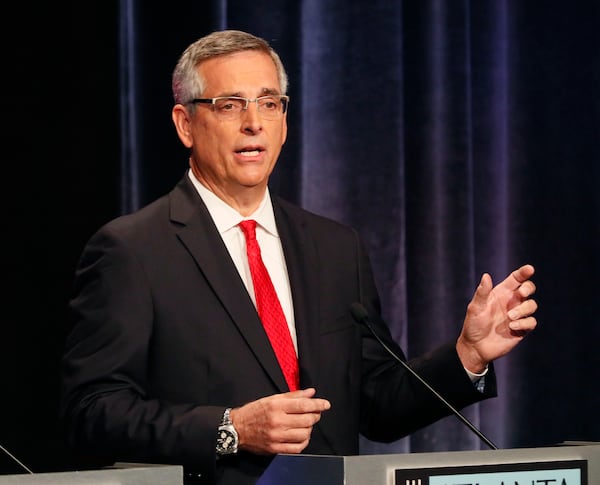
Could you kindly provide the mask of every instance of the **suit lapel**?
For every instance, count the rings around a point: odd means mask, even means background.
[[[318,323],[318,310],[320,306],[320,297],[315,279],[318,275],[317,258],[313,240],[306,223],[300,212],[290,211],[277,198],[273,197],[274,212],[286,262],[293,300],[295,323],[297,335],[300,372],[300,383],[302,388],[311,387],[317,387],[318,351],[319,334]]]
[[[288,388],[269,341],[265,333],[255,308],[215,225],[204,203],[186,175],[170,194],[171,221],[179,225],[177,236],[187,249],[210,285],[215,295],[238,328],[254,354],[276,386],[283,392]]]

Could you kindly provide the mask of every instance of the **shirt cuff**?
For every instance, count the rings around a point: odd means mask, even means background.
[[[482,373],[474,373],[465,368],[466,373],[467,373],[471,381],[479,392],[484,392],[485,386],[485,376],[487,373],[489,368],[487,365]]]
[[[465,368],[465,370],[472,382],[474,383],[476,382],[487,374],[489,368],[487,365],[486,367],[482,373],[474,373]]]

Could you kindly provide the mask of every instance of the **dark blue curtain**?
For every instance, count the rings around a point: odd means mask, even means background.
[[[537,267],[539,329],[511,354],[497,362],[500,397],[464,411],[500,447],[551,445],[566,440],[600,440],[600,422],[595,418],[600,407],[600,360],[596,348],[600,335],[598,294],[600,181],[600,8],[597,2],[447,1],[338,1],[268,2],[214,1],[209,5],[174,1],[179,8],[148,7],[133,0],[121,3],[121,54],[128,57],[134,44],[138,53],[124,71],[124,90],[142,102],[123,106],[125,118],[137,121],[121,142],[134,150],[123,151],[124,212],[168,190],[188,164],[170,123],[170,72],[180,52],[188,43],[213,30],[223,28],[244,29],[268,39],[280,53],[290,73],[290,136],[272,180],[272,190],[307,208],[358,227],[369,246],[387,318],[395,337],[412,356],[458,335],[467,304],[483,272],[488,271],[497,282],[526,261]],[[454,417],[450,417],[391,446],[363,441],[363,452],[459,450],[486,447]],[[137,201],[129,200],[132,193],[141,194]]]

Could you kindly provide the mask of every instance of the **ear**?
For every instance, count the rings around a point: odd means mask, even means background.
[[[282,126],[282,136],[281,145],[283,146],[287,138],[288,127],[287,124],[287,112],[286,112],[282,121],[283,125]]]
[[[191,115],[183,104],[176,104],[172,110],[172,118],[180,140],[187,148],[191,148],[193,144],[193,139],[191,133]]]

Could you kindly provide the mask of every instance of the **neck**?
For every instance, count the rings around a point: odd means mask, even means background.
[[[211,183],[212,182],[192,167],[192,172],[197,180],[207,189],[209,190],[231,207],[245,217],[249,216],[256,211],[262,202],[265,196],[267,188],[267,183],[254,186],[243,186],[237,185],[231,188]]]

